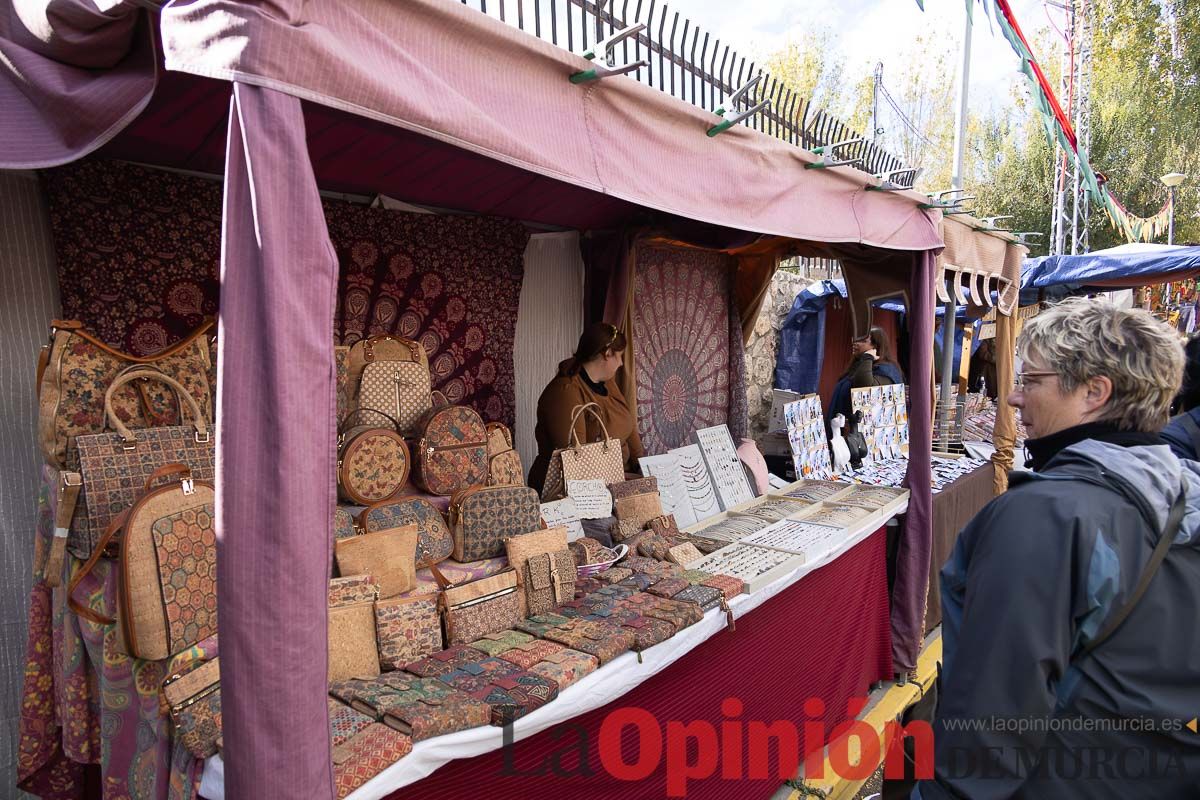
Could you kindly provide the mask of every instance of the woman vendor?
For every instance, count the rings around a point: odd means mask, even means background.
[[[637,431],[636,419],[614,378],[622,365],[626,341],[624,336],[615,326],[605,323],[594,323],[583,330],[573,356],[560,363],[557,376],[546,386],[538,401],[535,436],[539,452],[529,472],[529,485],[541,492],[551,457],[555,450],[571,445],[571,420],[575,407],[595,402],[610,438],[621,440],[625,471],[636,471],[638,458],[644,453]],[[581,443],[602,441],[604,432],[594,416],[585,412],[574,425]]]

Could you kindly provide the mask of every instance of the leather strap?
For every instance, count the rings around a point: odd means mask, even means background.
[[[1114,634],[1126,620],[1148,588],[1157,572],[1180,528],[1186,509],[1186,491],[1181,491],[1171,507],[1168,518],[1152,554],[1143,570],[1135,587],[1124,605],[1109,617],[1108,622],[1086,646],[1080,656],[1088,655]]]
[[[48,555],[42,570],[42,576],[48,586],[55,587],[60,586],[65,553],[65,547],[68,539],[70,526],[77,503],[82,484],[80,472],[64,472],[59,474],[59,493],[55,518],[55,526]]]
[[[100,614],[89,607],[77,601],[74,595],[79,584],[93,569],[103,555],[108,544],[119,530],[124,527],[129,515],[129,509],[125,509],[112,520],[96,544],[90,557],[71,579],[68,588],[68,605],[77,615],[94,623],[101,625],[114,623],[115,619]]]
[[[104,401],[104,407],[107,423],[111,424],[116,432],[127,442],[136,443],[136,437],[118,418],[111,404],[112,395],[119,387],[133,380],[148,379],[159,381],[174,390],[178,398],[192,414],[192,424],[195,428],[198,436],[208,436],[207,423],[195,398],[176,380],[152,367],[143,367],[128,369],[115,378],[106,391]]]
[[[596,419],[603,433],[604,450],[608,451],[610,437],[603,419],[599,411],[599,404],[592,402],[574,407],[570,425],[570,447],[577,451],[581,448],[576,425],[580,417],[585,411],[589,413]]]
[[[153,488],[153,484],[158,480],[164,477],[175,475],[183,475],[182,481],[192,477],[192,473],[191,468],[185,464],[181,463],[170,463],[162,466],[156,469],[147,479],[144,485],[143,492],[148,492]]]

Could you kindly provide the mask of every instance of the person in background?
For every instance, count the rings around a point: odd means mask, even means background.
[[[1035,798],[1062,800],[1127,797],[1179,800],[1200,797],[1200,736],[1186,726],[1200,708],[1200,643],[1195,634],[1200,605],[1200,464],[1180,460],[1157,438],[1182,375],[1183,357],[1175,332],[1146,312],[1075,298],[1054,306],[1028,321],[1016,345],[1023,364],[1007,402],[1018,409],[1028,433],[1031,472],[1011,472],[1009,489],[986,505],[964,529],[941,572],[943,671],[934,729],[934,778],[920,782],[911,797],[921,800]]]
[[[834,387],[828,412],[826,416],[827,435],[832,436],[828,423],[835,416],[840,413],[849,421],[853,419],[853,409],[851,399],[851,389],[900,383],[904,382],[903,374],[892,353],[890,340],[881,327],[870,328],[868,336],[851,341],[852,356],[846,370]]]
[[[572,415],[575,407],[589,403],[596,403],[610,437],[621,440],[624,465],[627,472],[637,472],[637,460],[644,452],[637,430],[637,421],[614,378],[622,365],[626,341],[624,335],[613,325],[606,323],[592,323],[581,333],[574,355],[559,364],[558,373],[545,388],[538,401],[535,434],[538,452],[529,472],[529,485],[540,492],[544,485],[551,456],[555,450],[570,446]],[[574,427],[581,444],[603,439],[603,430],[592,415],[585,413],[577,421]]]
[[[1195,460],[1200,459],[1200,334],[1190,338],[1185,347],[1185,363],[1183,380],[1181,389],[1175,400],[1175,410],[1178,415],[1171,419],[1161,432],[1162,441],[1169,446],[1174,454],[1181,459]]]

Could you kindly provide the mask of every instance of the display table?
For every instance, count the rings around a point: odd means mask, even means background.
[[[871,684],[890,676],[892,667],[885,561],[885,534],[881,528],[827,565],[805,575],[737,621],[735,631],[723,630],[723,615],[711,611],[703,624],[718,618],[719,632],[615,701],[517,742],[509,752],[497,751],[448,763],[426,778],[386,797],[397,799],[417,797],[466,797],[482,794],[494,799],[565,796],[578,799],[662,797],[666,795],[665,743],[662,762],[643,780],[625,781],[612,776],[601,765],[598,742],[600,728],[609,715],[621,708],[640,709],[651,714],[662,734],[670,722],[706,721],[719,733],[725,720],[774,722],[789,719],[802,734],[804,722],[820,719],[826,731],[847,718],[847,700],[866,697]],[[722,779],[720,766],[712,777],[687,783],[688,798],[766,798],[779,789],[778,752],[771,746],[766,779]],[[622,742],[625,761],[634,763],[640,754],[632,728],[626,728]],[[556,753],[568,775],[537,774],[544,763],[552,763]],[[726,716],[721,706],[725,698],[736,698],[744,707],[740,715]],[[820,715],[806,715],[804,702],[819,697],[825,709]],[[387,772],[350,797],[378,797],[368,790],[386,778]],[[624,669],[633,672],[647,668],[630,655]],[[580,775],[580,750],[586,750],[587,777]],[[722,741],[717,751],[725,753],[731,742]]]
[[[989,463],[955,480],[933,496],[931,564],[925,627],[927,633],[940,624],[942,616],[940,600],[940,571],[953,550],[959,534],[963,528],[994,496],[993,489],[994,465]]]
[[[732,696],[743,702],[742,721],[792,720],[800,731],[803,721],[821,719],[827,728],[847,718],[847,700],[867,696],[869,685],[891,675],[891,643],[887,595],[885,534],[876,522],[852,532],[837,548],[779,578],[753,595],[739,595],[730,604],[737,620],[735,632],[726,630],[726,616],[717,609],[665,642],[644,652],[641,664],[632,652],[624,655],[560,693],[559,699],[518,720],[511,728],[516,747],[511,757],[521,772],[533,771],[545,755],[575,745],[563,763],[578,764],[580,730],[587,731],[590,777],[505,775],[504,732],[496,727],[475,728],[417,743],[412,752],[349,795],[349,800],[376,800],[383,797],[460,797],[478,793],[482,776],[486,776],[488,797],[523,797],[549,785],[582,797],[646,796],[646,786],[656,786],[649,796],[664,796],[664,765],[640,783],[626,783],[600,771],[596,735],[606,715],[618,707],[637,707],[650,713],[664,727],[668,721],[722,721],[721,701]],[[208,759],[199,791],[203,797],[218,800],[224,796],[221,758]],[[728,796],[734,783],[716,780],[689,788],[689,796]],[[738,783],[737,797],[769,796],[781,782],[773,777],[754,782],[753,790]],[[805,717],[802,704],[810,697],[820,698],[825,709]]]

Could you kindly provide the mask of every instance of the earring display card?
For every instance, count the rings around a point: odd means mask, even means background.
[[[806,563],[814,563],[846,540],[847,529],[812,523],[807,521],[787,520],[743,539],[742,544],[772,549],[804,556]]]
[[[777,550],[740,544],[733,544],[709,555],[700,561],[690,565],[691,568],[738,578],[744,582],[748,592],[753,593],[791,571],[803,565],[805,557]]]
[[[664,514],[673,514],[679,528],[684,528],[694,524],[698,521],[680,463],[680,456],[670,453],[662,455],[641,457],[638,462],[643,476],[657,478],[659,492]]]
[[[834,474],[819,395],[809,395],[784,406],[783,411],[790,448],[797,478],[830,479]]]
[[[718,496],[723,511],[754,499],[755,495],[748,482],[729,430],[725,424],[695,431],[694,436]]]
[[[699,446],[693,444],[670,451],[670,454],[677,457],[685,488],[691,503],[696,520],[702,521],[720,512],[722,509]],[[660,494],[662,490],[660,481]]]
[[[908,453],[908,423],[905,388],[901,383],[881,386],[866,387],[851,390],[852,409],[862,412],[863,418],[859,428],[869,449],[866,461],[906,457]]]

